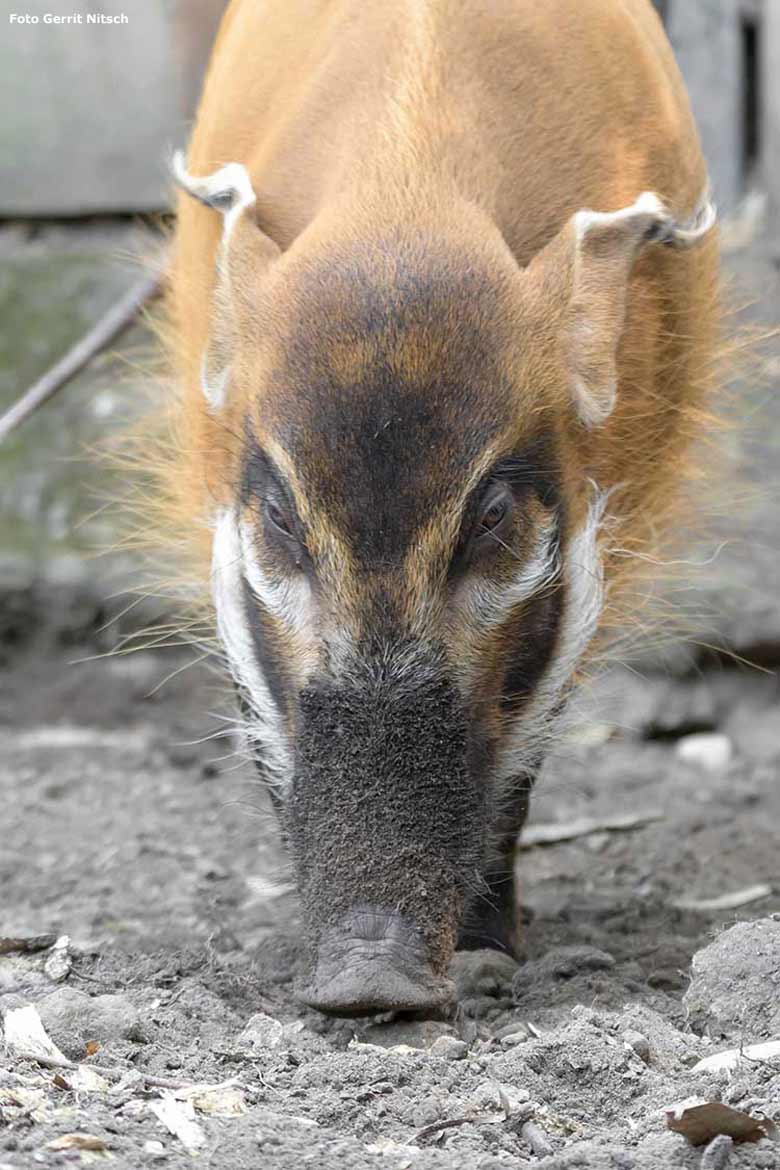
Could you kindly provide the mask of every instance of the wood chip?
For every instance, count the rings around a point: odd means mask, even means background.
[[[109,1148],[105,1140],[95,1135],[83,1132],[74,1132],[62,1135],[48,1142],[46,1148],[53,1151],[71,1150],[104,1151]]]
[[[741,1062],[780,1060],[780,1040],[774,1040],[765,1043],[727,1050],[708,1056],[698,1061],[692,1068],[691,1072],[708,1072],[731,1071],[737,1068]]]
[[[159,1101],[149,1101],[148,1107],[169,1132],[179,1139],[189,1153],[197,1153],[206,1143],[206,1134],[195,1118],[194,1106],[191,1101],[179,1101],[172,1094],[165,1092]]]
[[[521,850],[564,842],[599,832],[618,832],[634,830],[663,819],[663,813],[651,810],[640,814],[615,816],[600,819],[583,817],[569,822],[559,822],[544,824],[532,824],[521,834],[518,845]]]
[[[764,883],[760,883],[734,892],[707,899],[684,898],[677,900],[672,903],[676,908],[704,912],[735,909],[752,903],[772,895],[772,887]]]
[[[69,1067],[73,1065],[57,1047],[46,1032],[36,1008],[32,1005],[27,1005],[21,1008],[13,1009],[6,1013],[4,1021],[4,1030],[5,1046],[9,1055],[22,1059],[29,1059]]]
[[[668,1128],[683,1135],[692,1146],[706,1145],[720,1134],[729,1136],[736,1142],[756,1142],[764,1138],[778,1139],[777,1127],[766,1119],[754,1117],[743,1111],[719,1102],[696,1101],[684,1102],[665,1110],[665,1115]]]

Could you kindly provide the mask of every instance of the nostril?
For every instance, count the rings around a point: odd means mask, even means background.
[[[346,934],[356,939],[369,942],[383,940],[396,943],[400,946],[416,946],[418,932],[398,914],[362,907],[352,910],[345,923]]]

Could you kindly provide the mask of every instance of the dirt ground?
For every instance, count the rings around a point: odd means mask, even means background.
[[[762,658],[763,671],[720,654],[691,655],[687,666],[614,666],[580,696],[568,736],[548,763],[535,796],[528,845],[516,855],[526,920],[523,964],[482,953],[455,956],[460,1005],[452,1018],[331,1021],[297,1003],[294,985],[304,965],[296,900],[270,809],[234,738],[225,684],[185,650],[107,656],[131,617],[102,628],[119,603],[105,603],[89,572],[3,579],[0,639],[0,1003],[6,1036],[0,1060],[0,1170],[106,1162],[121,1167],[204,1165],[219,1170],[296,1167],[479,1170],[531,1166],[546,1170],[741,1170],[780,1167],[780,1147],[769,1123],[780,1122],[780,1049],[755,1052],[749,1046],[780,1040],[780,692],[775,579],[769,577],[772,505],[749,566],[764,590],[741,590],[727,644]],[[668,1125],[667,1111],[689,1098],[728,1105],[753,1117],[752,1142],[732,1142],[722,1116],[698,1147]],[[712,609],[726,611],[742,567],[739,558],[709,576]],[[749,1048],[730,1070],[696,1066],[705,1056]],[[776,300],[777,281],[768,264],[752,280]],[[763,429],[767,468],[780,433]],[[543,843],[547,826],[569,831],[572,839]],[[46,1032],[35,1050],[29,1004]]]

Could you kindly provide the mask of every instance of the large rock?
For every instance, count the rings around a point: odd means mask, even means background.
[[[748,1044],[780,1036],[780,918],[774,917],[738,924],[725,931],[709,946],[693,955],[692,978],[684,997],[684,1002],[692,1028],[719,1040],[726,1038]]]
[[[146,1041],[146,1036],[140,1015],[132,1003],[123,996],[106,994],[93,997],[70,987],[61,987],[36,1004],[44,1027],[60,1049],[72,1059],[81,1060],[87,1053],[87,1044],[92,1041],[104,1045],[119,1040]]]

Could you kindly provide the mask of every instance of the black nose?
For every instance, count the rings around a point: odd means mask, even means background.
[[[412,922],[395,912],[363,907],[353,909],[337,927],[327,929],[321,936],[317,950],[315,971],[310,982],[299,994],[305,1003],[327,1013],[351,1016],[386,1011],[422,1011],[439,1009],[455,1001],[455,988],[451,981],[436,974],[431,967],[423,938]]]

